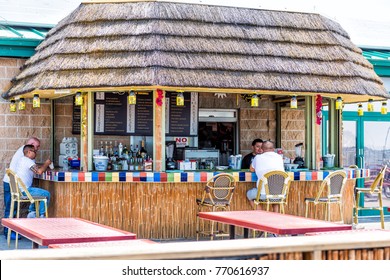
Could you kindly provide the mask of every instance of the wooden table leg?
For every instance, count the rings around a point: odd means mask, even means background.
[[[235,226],[233,225],[229,225],[229,238],[231,239],[235,239]]]

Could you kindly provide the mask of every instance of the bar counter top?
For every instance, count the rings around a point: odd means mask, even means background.
[[[223,172],[230,173],[233,175],[237,182],[256,182],[257,178],[256,174],[246,170],[202,171],[185,171],[151,172],[139,171],[141,172],[117,171],[112,171],[108,172],[96,171],[86,172],[75,170],[64,171],[60,170],[51,170],[44,173],[36,178],[48,181],[61,182],[141,182],[164,183],[181,183],[206,182],[215,175]],[[335,170],[306,171],[300,171],[288,172],[293,181],[322,181],[326,176],[335,171]],[[370,169],[355,169],[345,168],[348,179],[365,178],[370,176]]]

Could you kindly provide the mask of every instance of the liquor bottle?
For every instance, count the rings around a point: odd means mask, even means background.
[[[136,158],[141,158],[140,150],[139,149],[137,144],[134,150],[134,154]]]
[[[120,142],[118,146],[118,155],[121,159],[123,152],[123,144]]]
[[[128,159],[125,157],[128,157],[129,156],[127,147],[125,144],[122,152],[122,153],[125,158]]]
[[[100,148],[99,155],[102,156],[104,155],[104,150],[103,141],[100,141]]]
[[[146,159],[147,155],[147,152],[144,146],[144,142],[142,139],[141,144],[140,155],[142,159]]]
[[[105,155],[108,156],[109,152],[109,148],[108,143],[109,142],[105,141]]]
[[[112,141],[110,141],[109,150],[109,157],[113,157],[114,153],[113,152],[113,148]]]
[[[115,157],[119,157],[118,144],[116,140],[115,140],[113,149],[113,153]]]

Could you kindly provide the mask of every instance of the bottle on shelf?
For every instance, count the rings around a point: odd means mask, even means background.
[[[103,141],[100,141],[100,146],[99,155],[102,156],[104,155],[104,150]]]
[[[118,154],[119,158],[121,158],[123,153],[123,144],[120,142],[118,146]]]
[[[109,152],[109,148],[108,143],[109,142],[105,141],[105,155],[108,156]]]
[[[140,152],[138,146],[139,145],[136,145],[134,150],[133,151],[134,157],[139,158],[140,158]]]
[[[141,142],[140,155],[142,159],[146,159],[146,158],[148,154],[144,146],[144,141],[142,140]]]
[[[112,141],[108,142],[110,143],[109,146],[109,157],[113,157],[114,154],[113,149]]]
[[[116,140],[115,140],[113,149],[113,153],[115,157],[119,157],[118,144]]]

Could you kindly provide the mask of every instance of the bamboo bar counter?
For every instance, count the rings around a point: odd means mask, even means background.
[[[49,217],[76,217],[85,219],[124,230],[136,233],[139,238],[170,239],[183,238],[196,238],[196,198],[201,197],[205,182],[215,174],[214,172],[76,172],[48,171],[40,177],[39,184],[51,192],[51,200],[49,211]],[[304,197],[314,197],[317,193],[321,182],[331,171],[308,171],[304,172],[290,172],[290,176],[295,179],[291,183],[286,213],[300,216],[304,216],[305,208]],[[237,185],[230,210],[252,210],[246,196],[246,191],[254,186],[257,179],[254,173],[244,171],[240,172],[231,172],[237,181]],[[346,169],[348,179],[343,197],[344,217],[344,223],[352,224],[353,191],[355,184],[356,178],[364,178],[369,176],[369,169]],[[340,220],[339,212],[337,206],[332,206],[332,220]],[[317,218],[324,217],[324,209],[317,207]]]

